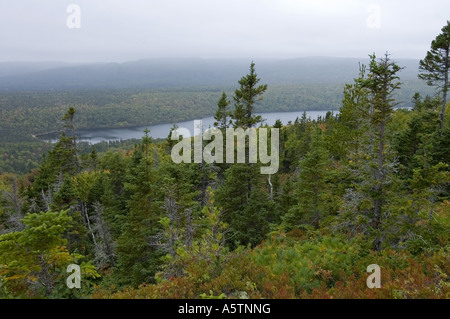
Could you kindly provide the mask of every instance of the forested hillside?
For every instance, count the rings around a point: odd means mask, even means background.
[[[2,96],[2,119],[3,139],[21,140],[22,132],[14,132],[16,118],[22,118],[27,133],[59,129],[59,142],[46,146],[48,151],[36,168],[23,174],[4,173],[0,175],[0,298],[440,298],[447,298],[450,291],[449,235],[450,227],[450,108],[440,94],[426,95],[410,92],[399,98],[398,93],[404,85],[401,76],[402,66],[387,54],[382,57],[372,56],[366,65],[353,67],[354,76],[343,88],[333,84],[325,90],[315,85],[293,86],[269,86],[256,72],[252,62],[249,72],[234,85],[215,90],[122,91],[97,93],[21,94],[11,92]],[[142,140],[108,149],[87,148],[77,142],[75,131],[77,127],[141,124],[141,120],[165,121],[168,113],[171,120],[215,114],[217,131],[224,132],[229,128],[279,129],[279,169],[275,174],[261,175],[262,162],[250,163],[248,151],[245,163],[174,163],[172,151],[177,140],[154,141],[144,131]],[[338,108],[340,114],[314,120],[302,116],[290,124],[278,122],[272,127],[262,126],[256,111],[297,109],[298,104],[315,109]],[[367,285],[367,266],[375,264],[381,268],[381,287],[371,290]],[[66,284],[70,263],[81,266],[81,286],[70,290]],[[412,102],[411,109],[395,109],[403,99]],[[424,78],[429,71],[424,63],[421,72]],[[300,100],[307,93],[311,100]],[[54,108],[45,105],[49,98]],[[89,105],[103,104],[94,110]]]
[[[68,108],[75,107],[78,112],[73,124],[78,129],[120,128],[179,122],[213,115],[222,91],[232,96],[235,82],[249,61],[237,59],[154,59],[117,64],[70,65],[56,62],[40,63],[0,63],[0,172],[25,173],[37,167],[43,156],[53,146],[42,141],[58,137],[62,126],[61,120]],[[263,60],[258,71],[262,79],[269,87],[261,102],[255,106],[255,112],[307,111],[312,110],[338,110],[342,100],[345,83],[357,76],[357,66],[366,59],[330,58],[323,57],[280,60]],[[416,77],[419,61],[404,59],[402,64],[405,68],[400,71],[403,85],[394,95],[400,107],[411,107],[413,93],[418,92],[423,96],[435,94],[434,89]]]

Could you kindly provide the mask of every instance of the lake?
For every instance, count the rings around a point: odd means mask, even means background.
[[[82,141],[94,144],[106,141],[117,141],[131,139],[141,139],[143,136],[146,128],[150,131],[148,135],[154,138],[167,138],[174,123],[165,123],[167,124],[162,124],[134,127],[107,129],[100,129],[78,130],[77,133],[79,141]],[[261,115],[265,124],[273,125],[277,119],[281,120],[284,125],[290,121],[294,122],[297,117],[301,118],[303,111],[297,111],[295,112],[283,112],[257,113],[257,115]],[[328,111],[307,111],[306,113],[308,118],[316,119],[320,116],[324,117]],[[194,120],[175,123],[180,127],[187,128],[193,133],[194,129]],[[203,123],[203,130],[213,126],[214,118],[212,117],[199,118]],[[333,111],[334,115],[338,113],[338,111]]]

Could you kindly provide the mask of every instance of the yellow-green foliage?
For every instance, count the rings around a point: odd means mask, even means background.
[[[27,214],[22,221],[25,226],[23,230],[4,234],[0,236],[0,282],[2,287],[9,297],[37,297],[50,296],[53,290],[59,285],[65,285],[66,269],[69,264],[77,263],[83,256],[69,252],[66,246],[68,241],[62,236],[71,226],[72,218],[67,215],[68,211],[54,212],[49,211],[44,213]],[[90,263],[85,263],[81,265],[83,278],[95,278],[99,276]]]
[[[211,273],[208,268],[212,265],[206,264],[202,261],[192,258],[186,266],[187,276],[172,278],[163,281],[155,285],[151,285],[145,284],[136,289],[126,288],[118,292],[112,293],[114,286],[107,289],[99,289],[91,296],[92,298],[137,299],[150,299],[161,298],[168,299],[191,298],[201,298],[214,296],[230,298],[294,298],[294,290],[289,285],[287,276],[274,274],[268,268],[256,264],[249,255],[250,251],[240,249],[227,255],[227,261],[224,265],[220,273],[213,277],[209,276],[205,277],[205,273]]]
[[[290,283],[294,287],[297,293],[305,291],[309,292],[314,288],[318,288],[321,284],[332,285],[341,278],[351,273],[352,266],[364,252],[357,239],[348,240],[337,237],[323,236],[319,236],[316,238],[301,238],[289,236],[282,232],[274,232],[270,237],[262,246],[255,250],[253,257],[257,264],[263,265],[268,267],[277,275],[288,274]]]
[[[303,231],[295,231],[288,234],[276,232],[262,245],[250,251],[241,248],[223,257],[227,260],[219,274],[213,277],[204,275],[210,273],[208,264],[198,260],[194,256],[186,265],[186,276],[174,277],[154,285],[145,284],[136,289],[126,288],[114,293],[115,288],[99,289],[90,297],[95,298],[133,299],[178,298],[267,298],[271,299],[308,298],[350,298],[354,299],[379,298],[446,298],[450,290],[449,278],[450,264],[448,247],[433,253],[415,256],[406,251],[385,250],[381,252],[370,252],[360,244],[360,239],[348,240],[313,234]],[[378,264],[381,268],[381,289],[368,289],[366,282],[368,276],[367,265]]]

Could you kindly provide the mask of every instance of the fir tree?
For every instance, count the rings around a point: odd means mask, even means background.
[[[392,61],[387,54],[377,62],[375,55],[371,55],[368,77],[358,79],[357,83],[366,90],[367,97],[363,101],[368,103],[368,111],[363,113],[365,119],[362,123],[367,127],[359,139],[358,146],[353,152],[349,153],[348,171],[353,180],[344,197],[344,202],[341,209],[342,226],[350,230],[353,235],[358,231],[373,239],[371,248],[380,251],[383,243],[386,239],[386,229],[390,226],[388,221],[383,219],[393,204],[396,181],[395,172],[397,164],[392,153],[388,131],[388,125],[392,117],[393,109],[396,103],[391,95],[401,86],[396,73],[402,69],[396,63]]]
[[[225,173],[225,182],[216,192],[216,199],[217,205],[223,210],[223,219],[229,226],[229,242],[233,247],[236,242],[245,245],[250,244],[255,245],[259,243],[264,237],[269,225],[269,215],[274,204],[269,198],[268,194],[257,187],[248,188],[248,183],[256,184],[259,174],[259,170],[257,165],[233,164]]]
[[[288,229],[303,224],[310,224],[318,228],[321,220],[328,212],[327,197],[330,189],[327,183],[330,172],[330,164],[329,155],[325,147],[323,140],[323,133],[318,127],[312,136],[311,151],[307,153],[305,157],[299,162],[299,170],[298,181],[295,187],[295,193],[297,200],[297,204],[285,215],[283,220],[285,225]]]
[[[154,166],[153,154],[155,147],[150,138],[144,138],[142,142],[135,147],[127,174],[127,180],[125,184],[124,195],[127,199],[127,206],[128,212],[121,220],[122,227],[120,236],[117,242],[117,260],[114,275],[116,282],[122,285],[129,285],[136,286],[145,282],[149,283],[154,281],[154,276],[160,264],[161,253],[149,243],[151,237],[157,234],[160,228],[159,220],[161,216],[156,202],[159,198],[158,193],[155,188],[157,180],[161,177],[158,167]]]
[[[260,80],[255,71],[255,64],[252,60],[250,67],[250,73],[243,77],[239,80],[240,88],[236,90],[234,95],[235,107],[233,114],[234,127],[249,128],[253,127],[262,121],[262,117],[254,115],[254,108],[256,103],[262,100],[262,94],[267,90],[267,85],[258,85]]]
[[[428,51],[426,57],[420,61],[419,72],[419,78],[427,81],[428,85],[437,87],[442,93],[442,97],[441,122],[440,126],[442,134],[445,124],[445,115],[446,111],[447,95],[449,87],[449,80],[448,75],[450,67],[450,21],[447,21],[447,25],[442,28],[441,32],[432,42],[430,51]]]
[[[224,130],[228,127],[230,120],[231,113],[228,108],[230,102],[227,98],[227,96],[225,92],[223,92],[221,98],[218,103],[218,108],[214,116],[215,122],[214,121],[214,126],[220,129],[224,132]]]

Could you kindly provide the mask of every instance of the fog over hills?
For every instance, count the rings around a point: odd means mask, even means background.
[[[0,77],[5,77],[9,76],[20,75],[42,71],[58,68],[67,67],[72,67],[80,64],[62,62],[54,61],[49,61],[47,62],[0,62]]]
[[[103,63],[73,64],[58,62],[6,62],[0,63],[0,91],[35,90],[89,89],[98,88],[145,88],[219,86],[235,86],[237,82],[243,75],[247,74],[251,60],[246,59],[161,58],[118,63]],[[301,58],[280,60],[274,59],[255,59],[256,70],[263,83],[271,84],[340,83],[348,83],[358,76],[359,63],[368,64],[369,59],[320,57],[307,57]],[[400,72],[401,80],[417,80],[419,60],[409,59],[393,59],[401,66],[406,68]]]

